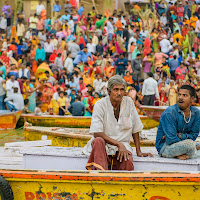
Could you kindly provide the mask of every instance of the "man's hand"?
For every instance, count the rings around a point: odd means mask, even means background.
[[[119,161],[122,162],[124,156],[125,161],[129,160],[129,155],[131,154],[125,147],[122,143],[120,143],[117,145],[118,149],[118,153],[117,160],[121,160]]]
[[[142,153],[141,151],[137,153],[137,156],[140,157],[149,157],[147,156],[152,157],[154,156],[150,153]]]

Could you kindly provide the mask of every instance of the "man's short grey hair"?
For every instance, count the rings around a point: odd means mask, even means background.
[[[126,89],[127,85],[125,80],[120,76],[119,75],[115,75],[111,77],[108,82],[108,86],[107,87],[110,92],[111,90],[112,89],[114,85],[119,84],[123,85],[126,91]]]

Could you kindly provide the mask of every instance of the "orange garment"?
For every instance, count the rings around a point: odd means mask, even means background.
[[[184,36],[188,34],[189,28],[185,29],[184,27],[181,31],[181,35]]]
[[[32,71],[34,75],[35,76],[37,69],[37,61],[35,59],[32,63]]]
[[[127,76],[129,77],[125,76],[124,77],[125,81],[129,84],[132,84],[133,83],[132,76]]]
[[[191,26],[195,28],[196,26],[196,22],[198,19],[198,17],[194,15],[194,17],[193,15],[190,19],[190,26]]]
[[[118,30],[122,31],[123,30],[123,26],[121,21],[119,19],[116,23],[117,29]]]
[[[177,42],[176,41],[176,38],[179,38],[180,43],[182,44],[183,40],[183,36],[178,33],[176,33],[173,37],[173,43]]]
[[[46,10],[42,10],[41,13],[41,17],[44,21],[46,18],[46,14],[47,14]]]

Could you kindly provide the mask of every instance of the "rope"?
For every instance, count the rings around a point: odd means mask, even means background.
[[[7,134],[0,138],[0,140],[12,134],[12,133],[16,133],[15,132],[24,128],[24,126],[23,126],[19,128],[14,130],[14,131],[11,132]]]

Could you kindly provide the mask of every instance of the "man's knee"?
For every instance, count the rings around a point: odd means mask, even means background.
[[[188,140],[184,140],[185,146],[186,147],[188,151],[193,150],[195,150],[196,146],[194,141],[190,139],[186,139]]]
[[[94,139],[93,144],[94,145],[104,145],[105,147],[105,143],[106,144],[104,139],[100,137],[98,137]]]

